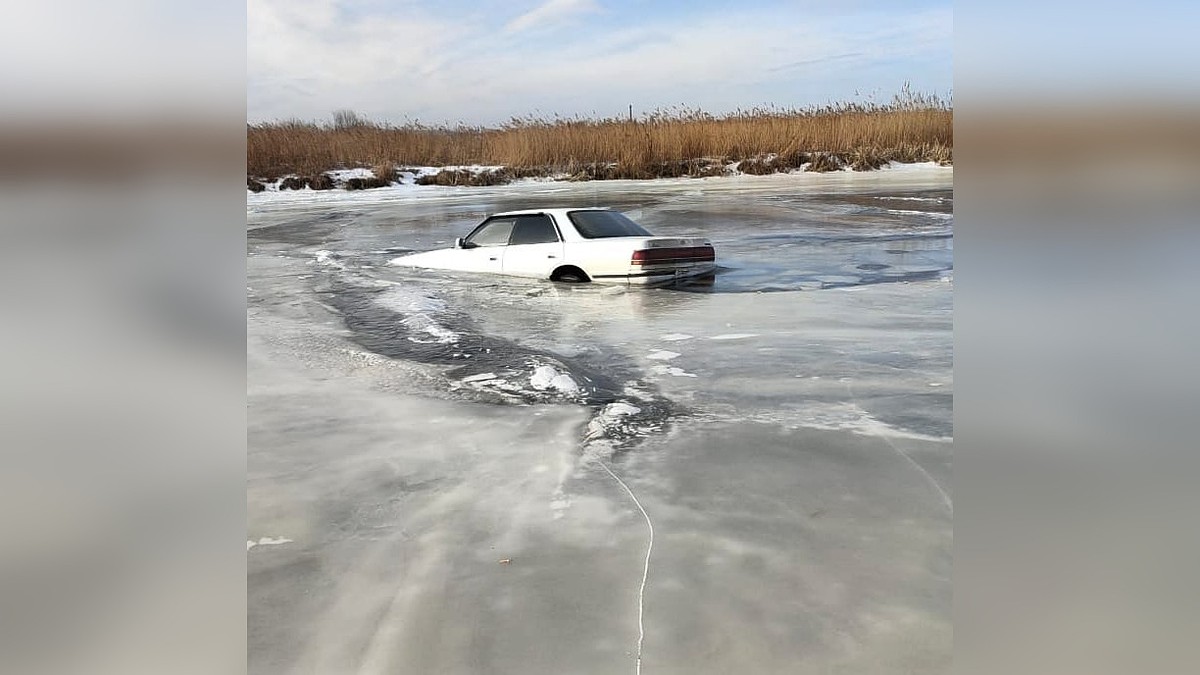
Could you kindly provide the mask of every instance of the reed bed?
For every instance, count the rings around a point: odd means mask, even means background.
[[[654,111],[637,118],[514,118],[496,128],[460,126],[395,125],[372,122],[348,111],[338,112],[328,124],[294,120],[248,125],[247,170],[250,177],[271,180],[287,175],[312,175],[338,168],[374,167],[378,170],[404,166],[499,165],[523,175],[562,173],[589,178],[647,178],[672,175],[713,175],[713,167],[744,160],[748,172],[767,173],[801,166],[875,168],[890,160],[952,162],[952,104],[938,97],[905,92],[886,104],[847,103],[798,109],[758,108],[717,116],[698,110],[678,107]]]

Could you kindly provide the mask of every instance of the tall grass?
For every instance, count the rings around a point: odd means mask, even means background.
[[[312,174],[335,168],[419,165],[433,166],[479,164],[574,173],[600,164],[611,168],[603,177],[650,177],[679,170],[678,166],[702,158],[729,162],[778,154],[780,163],[816,152],[840,157],[843,162],[865,168],[887,161],[952,161],[952,103],[939,97],[912,93],[907,89],[888,103],[843,103],[803,108],[760,107],[717,116],[695,109],[679,107],[657,110],[637,118],[532,117],[514,118],[496,128],[407,124],[400,126],[371,122],[349,111],[338,112],[329,124],[292,120],[249,125],[247,169],[250,176],[271,179],[288,174]]]

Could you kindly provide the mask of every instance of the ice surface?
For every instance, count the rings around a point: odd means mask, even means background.
[[[277,195],[247,200],[248,531],[248,668],[253,673],[338,672],[633,673],[641,618],[644,673],[813,672],[948,672],[951,663],[952,429],[952,205],[949,169],[906,167],[882,172],[637,182],[543,183],[465,189],[409,186],[341,194]],[[666,235],[698,234],[714,240],[722,268],[711,284],[607,292],[598,287],[387,266],[399,252],[428,250],[465,233],[491,211],[597,204],[637,213],[649,230]]]

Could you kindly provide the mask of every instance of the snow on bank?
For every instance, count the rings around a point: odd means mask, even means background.
[[[434,175],[444,170],[451,171],[457,171],[464,170],[476,175],[501,169],[503,166],[471,165],[453,165],[441,167],[426,166],[422,167],[405,167],[397,171],[398,180],[393,185],[416,185],[417,179],[423,176]],[[320,173],[328,174],[337,184],[342,185],[351,179],[366,179],[376,177],[371,168],[360,168],[328,170]],[[288,177],[297,177],[293,175],[283,176],[273,181],[260,181],[264,186],[266,192],[330,192],[328,191],[314,191],[309,187],[305,187],[299,190],[285,190],[280,186]]]
[[[336,187],[328,190],[315,190],[306,185],[299,189],[284,188],[284,183],[290,179],[299,179],[297,174],[284,175],[274,180],[255,180],[265,188],[261,193],[250,193],[260,195],[272,193],[293,194],[313,194],[355,191],[346,189],[346,183],[352,179],[368,179],[376,177],[372,169],[361,167],[348,169],[335,169],[319,172],[333,179]],[[397,179],[390,187],[410,186],[417,187],[427,187],[417,185],[417,180],[422,177],[435,175],[443,171],[466,171],[474,175],[479,175],[503,169],[501,165],[450,165],[439,167],[426,166],[418,167],[402,167],[397,170]]]
[[[759,176],[734,173],[724,176],[697,178],[684,177],[641,180],[595,180],[582,183],[560,181],[567,175],[524,178],[505,184],[492,186],[445,186],[416,184],[417,177],[432,175],[444,170],[466,170],[477,175],[503,167],[475,165],[437,167],[403,167],[411,170],[400,174],[400,181],[387,187],[359,190],[332,189],[318,191],[307,187],[297,190],[279,190],[281,181],[267,183],[264,192],[247,192],[247,208],[250,213],[277,205],[338,202],[343,203],[373,203],[432,199],[439,200],[468,199],[492,195],[530,195],[565,192],[583,187],[592,192],[626,188],[633,184],[646,191],[678,185],[702,186],[706,190],[745,190],[751,186],[772,187],[782,183],[821,186],[844,183],[885,183],[913,181],[919,182],[930,177],[953,175],[953,166],[941,166],[934,162],[906,164],[892,162],[877,171],[853,171],[848,169],[823,173],[796,170]],[[325,172],[337,181],[373,176],[368,168]]]

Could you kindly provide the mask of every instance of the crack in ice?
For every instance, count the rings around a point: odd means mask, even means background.
[[[636,663],[635,674],[640,675],[641,671],[642,652],[644,637],[644,599],[649,567],[654,540],[654,529],[650,518],[639,500],[626,483],[611,470],[605,462],[597,461],[600,465],[628,494],[643,516],[648,527],[649,537],[644,566],[638,597],[638,617],[639,635],[636,653]]]
[[[953,517],[953,506],[951,498],[934,478],[917,462],[907,453],[902,450],[886,435],[877,436],[885,441],[889,447],[903,458],[925,477],[928,482],[940,496],[949,514]],[[844,382],[848,393],[853,401],[857,406],[858,398],[854,391],[851,379]],[[860,367],[856,362],[850,361],[855,369],[855,375],[857,376],[862,372]]]

